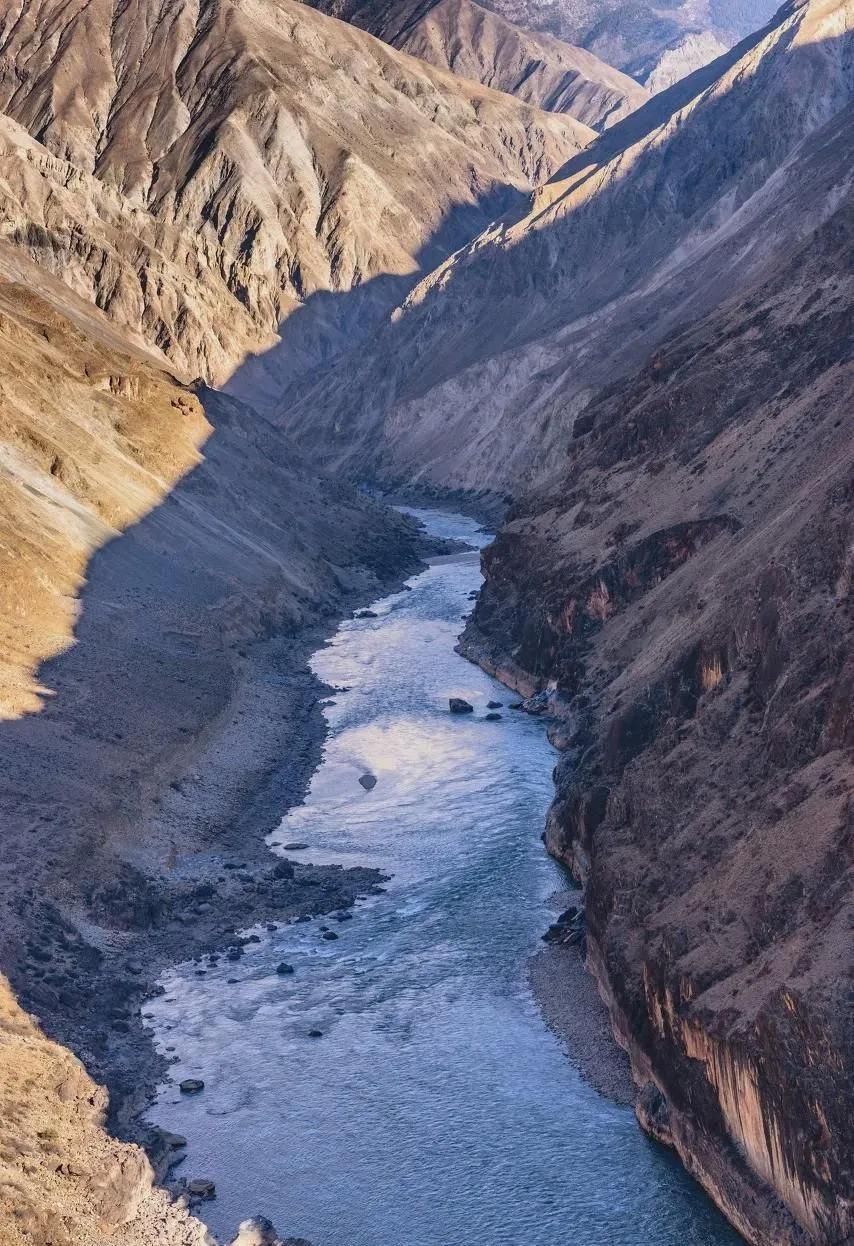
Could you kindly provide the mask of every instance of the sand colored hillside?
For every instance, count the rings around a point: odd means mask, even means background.
[[[394,305],[418,276],[467,241],[515,197],[546,178],[593,136],[586,127],[435,69],[292,0],[224,0],[153,7],[145,0],[120,5],[112,0],[46,0],[26,5],[3,29],[0,62],[0,221],[4,239],[155,349],[183,376],[222,384],[249,355],[277,345],[279,327],[299,313],[272,367],[280,384],[323,359]],[[365,292],[358,300],[341,299],[354,286]]]
[[[157,505],[180,477],[200,461],[199,449],[211,431],[198,400],[154,364],[92,339],[24,283],[0,283],[0,348],[3,360],[0,382],[0,716],[7,718],[38,710],[47,691],[38,687],[37,666],[69,646],[78,610],[77,599],[91,554]]]
[[[104,1246],[108,1242],[121,1242],[123,1246],[210,1246],[211,1240],[203,1225],[153,1186],[153,1172],[143,1152],[136,1146],[116,1142],[105,1131],[106,1095],[70,1052],[47,1039],[30,1016],[19,1007],[5,979],[0,976],[0,1232],[4,1246]]]

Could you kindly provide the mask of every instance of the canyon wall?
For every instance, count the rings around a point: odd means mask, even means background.
[[[854,896],[854,738],[850,711],[854,468],[851,433],[854,374],[854,208],[850,194],[771,276],[661,344],[638,372],[606,389],[578,421],[568,454],[546,483],[518,502],[485,559],[486,585],[463,639],[464,652],[527,693],[548,692],[561,756],[545,842],[585,886],[588,958],[639,1080],[639,1119],[653,1135],[670,1144],[753,1246],[843,1246],[854,1234],[852,1027]]]

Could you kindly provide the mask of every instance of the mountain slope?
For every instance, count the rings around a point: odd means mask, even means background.
[[[587,128],[437,71],[292,0],[186,0],[153,8],[146,0],[123,4],[107,0],[39,0],[0,21],[0,110],[7,114],[2,133],[2,222],[8,239],[153,347],[186,376],[224,382],[250,353],[276,344],[278,326],[300,311],[295,341],[276,357],[284,378],[336,349],[339,339],[400,299],[424,263],[429,268],[468,239],[519,191],[538,183],[591,137]],[[366,296],[345,325],[325,301],[357,286]],[[306,304],[317,294],[320,304],[306,316]]]
[[[688,2],[662,6],[612,0],[506,0],[483,0],[484,6],[527,29],[546,32],[587,49],[655,90],[670,84],[667,68],[678,57],[683,74],[695,70],[766,22],[776,10],[776,0],[715,0],[703,5]]]
[[[487,583],[464,639],[465,652],[526,693],[548,689],[563,749],[546,842],[585,885],[589,957],[642,1090],[638,1113],[647,1129],[672,1146],[753,1246],[841,1246],[854,1238],[854,1129],[852,992],[854,903],[854,734],[851,717],[854,328],[854,198],[850,182],[826,221],[780,259],[772,274],[659,346],[642,369],[606,390],[587,410],[549,483],[521,502],[486,557]],[[853,117],[850,109],[827,139],[847,162]]]
[[[672,88],[607,132],[534,195],[529,213],[499,223],[420,284],[375,340],[375,349],[336,374],[334,368],[282,415],[288,425],[333,464],[394,479],[419,479],[442,485],[507,489],[546,473],[565,453],[575,419],[598,389],[637,364],[668,331],[710,308],[759,272],[789,240],[820,223],[848,181],[845,157],[821,136],[854,95],[849,3],[790,4],[769,27],[709,69]],[[371,365],[373,356],[393,361],[381,368]]]
[[[525,31],[471,0],[333,0],[305,0],[313,7],[356,24],[397,48],[437,66],[515,97],[545,110],[568,114],[596,130],[605,129],[645,102],[649,95],[639,84],[590,53],[549,36]]]

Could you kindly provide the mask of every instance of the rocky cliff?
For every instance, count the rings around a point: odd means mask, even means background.
[[[415,279],[473,236],[518,194],[543,180],[592,136],[586,127],[442,72],[291,0],[206,0],[200,5],[40,0],[0,16],[0,226],[5,239],[154,349],[182,376],[223,384],[250,355],[283,346],[240,378],[261,404],[266,392],[325,359],[403,297]],[[340,296],[356,287],[360,296],[345,302]]]
[[[464,638],[464,652],[526,693],[545,692],[555,717],[553,736],[563,750],[545,842],[585,886],[588,956],[641,1090],[638,1113],[645,1128],[672,1147],[753,1246],[841,1246],[854,1238],[854,1102],[850,1073],[854,1059],[854,841],[851,836],[854,751],[850,709],[852,625],[852,399],[854,395],[854,206],[849,189],[827,220],[793,248],[774,274],[663,342],[639,371],[610,387],[587,408],[565,457],[547,484],[520,502],[485,558],[486,586]],[[847,148],[851,117],[844,116],[834,137]]]
[[[544,110],[569,114],[595,130],[603,130],[645,102],[649,93],[639,84],[589,52],[551,36],[524,30],[471,0],[305,0],[314,8],[351,22],[405,52],[458,75],[512,95]]]

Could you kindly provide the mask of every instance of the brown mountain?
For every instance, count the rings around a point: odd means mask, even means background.
[[[824,130],[853,97],[847,3],[790,4],[773,23],[715,65],[660,95],[600,137],[535,194],[525,215],[506,218],[420,283],[361,358],[323,376],[283,415],[290,429],[320,450],[327,464],[445,486],[510,488],[548,472],[570,444],[574,420],[601,387],[638,364],[671,329],[704,312],[752,278],[790,241],[831,213],[848,178],[844,158],[822,160]],[[814,161],[821,162],[822,178],[812,182]]]
[[[465,242],[520,192],[543,180],[592,136],[584,126],[441,72],[291,0],[211,0],[154,8],[147,2],[46,0],[0,21],[0,169],[3,179],[0,215],[5,237],[160,353],[185,376],[224,382],[249,355],[275,345],[280,325],[294,318],[286,349],[274,356],[279,384],[327,355],[399,300],[417,277]],[[337,296],[355,287],[363,291],[344,324]]]
[[[314,8],[351,22],[401,50],[461,76],[512,95],[542,109],[570,115],[596,130],[603,130],[647,101],[648,92],[633,80],[584,49],[567,44],[553,36],[526,31],[471,0],[305,0]]]

